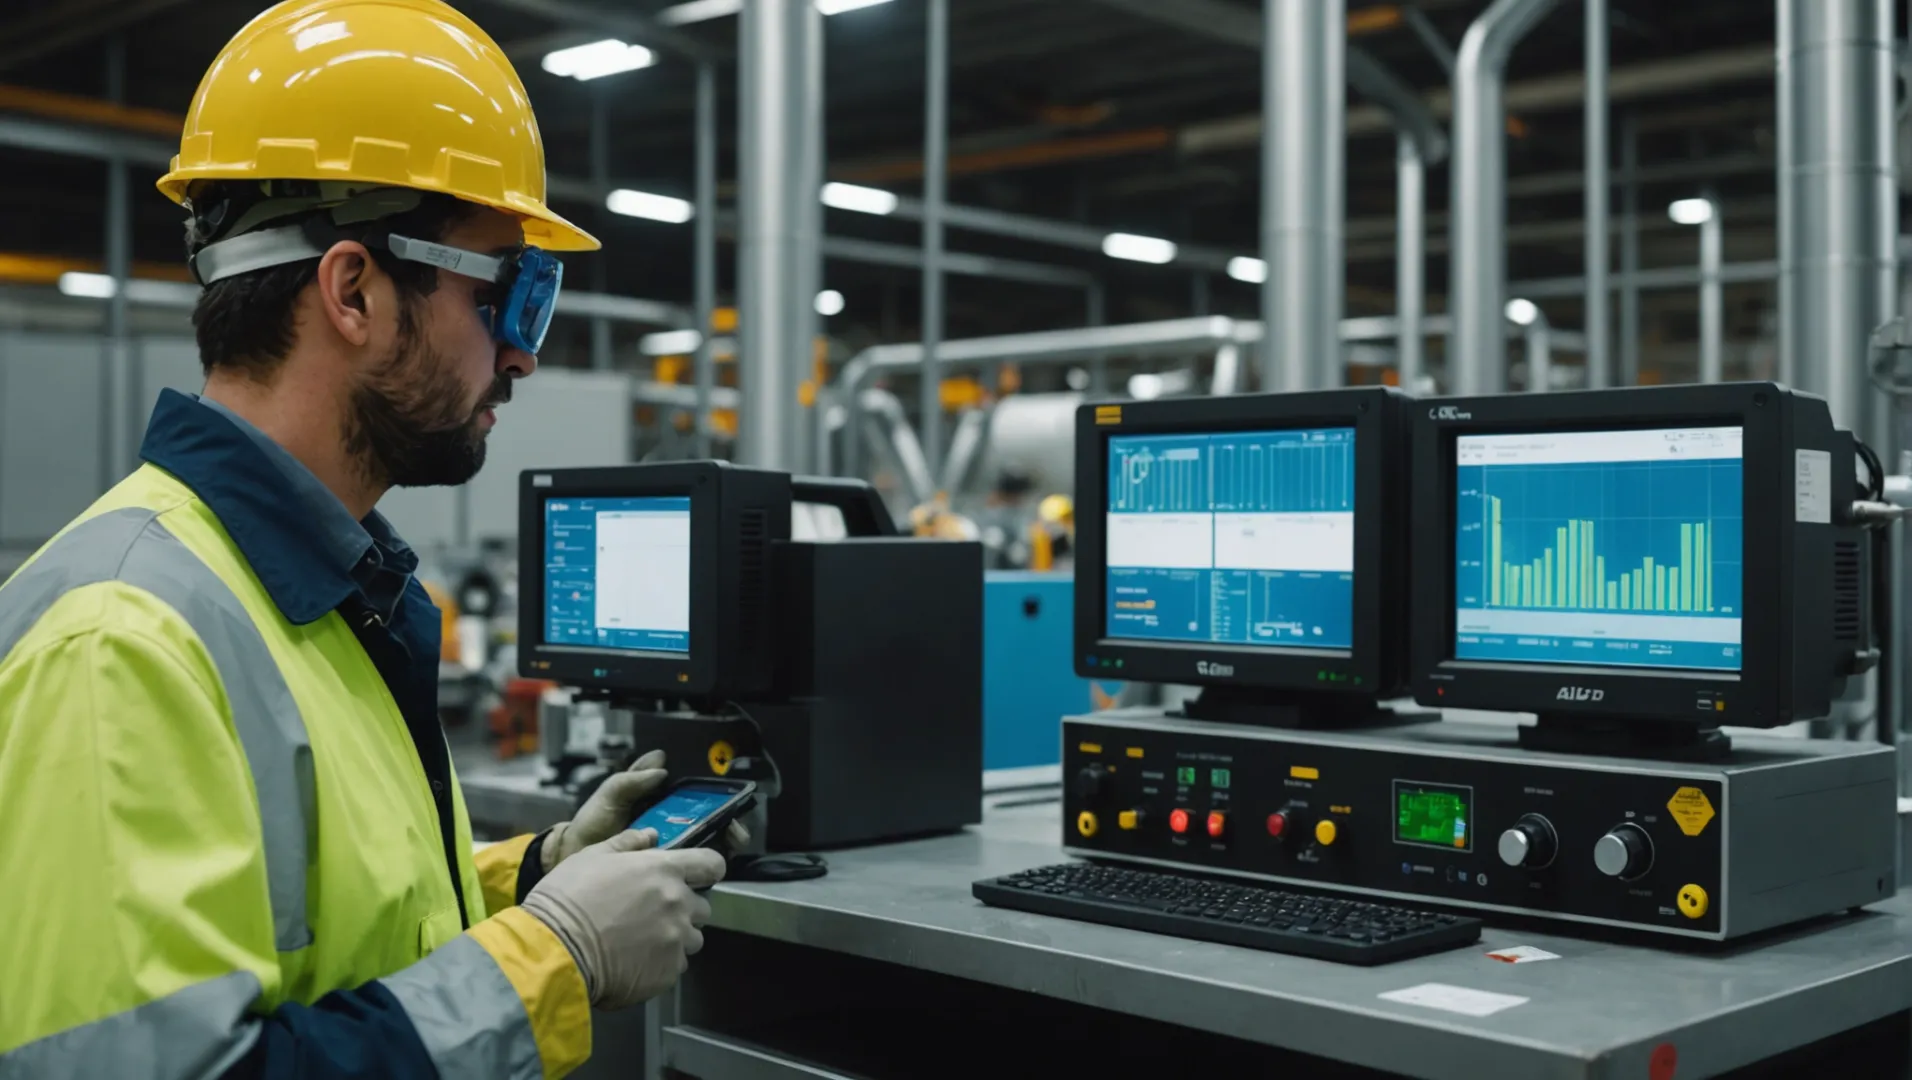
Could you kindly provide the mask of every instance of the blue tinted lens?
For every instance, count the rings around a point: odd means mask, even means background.
[[[519,255],[517,275],[500,311],[496,311],[491,321],[493,336],[503,343],[536,355],[542,345],[553,315],[562,279],[562,264],[549,254],[537,248],[527,248]]]

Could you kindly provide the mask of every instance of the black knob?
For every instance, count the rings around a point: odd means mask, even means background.
[[[1557,836],[1550,822],[1544,816],[1529,813],[1519,818],[1514,825],[1501,834],[1498,844],[1498,855],[1507,866],[1541,869],[1551,864],[1557,852]]]
[[[1650,839],[1644,831],[1634,824],[1622,824],[1613,828],[1596,842],[1594,856],[1596,866],[1602,874],[1624,880],[1632,880],[1644,875],[1653,864],[1653,847]]]
[[[1107,772],[1099,765],[1090,764],[1081,769],[1076,775],[1073,785],[1074,796],[1079,800],[1086,802],[1096,801],[1103,795],[1107,781]]]

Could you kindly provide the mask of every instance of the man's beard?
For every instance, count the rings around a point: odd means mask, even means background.
[[[452,363],[423,341],[410,310],[403,310],[392,355],[353,389],[346,427],[346,446],[369,481],[390,487],[458,486],[471,479],[481,469],[486,457],[486,430],[480,425],[483,410],[510,401],[513,381],[501,373],[475,409],[463,406],[465,387],[456,376]]]

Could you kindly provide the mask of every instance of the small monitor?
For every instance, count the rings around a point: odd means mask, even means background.
[[[1422,704],[1539,713],[1542,730],[1522,729],[1529,746],[1569,728],[1661,728],[1691,734],[1725,725],[1767,727],[1824,715],[1841,682],[1868,648],[1863,537],[1844,512],[1854,499],[1856,449],[1851,434],[1834,429],[1825,401],[1772,384],[1751,383],[1443,400],[1417,411],[1413,447],[1413,661],[1415,696]]]
[[[790,535],[791,481],[787,474],[740,468],[716,461],[527,471],[520,478],[520,671],[526,675],[624,695],[689,700],[735,697],[768,689],[775,674],[768,546]]]
[[[1076,669],[1087,677],[1203,685],[1246,706],[1330,699],[1373,700],[1400,688],[1402,619],[1384,614],[1390,596],[1400,601],[1406,496],[1402,480],[1407,398],[1378,387],[1309,393],[1158,400],[1082,406],[1077,417]]]

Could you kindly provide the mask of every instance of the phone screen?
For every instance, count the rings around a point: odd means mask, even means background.
[[[688,786],[672,790],[659,802],[643,812],[630,826],[634,829],[655,829],[658,835],[657,846],[661,848],[669,846],[684,834],[721,809],[736,795],[735,791],[716,788]]]

